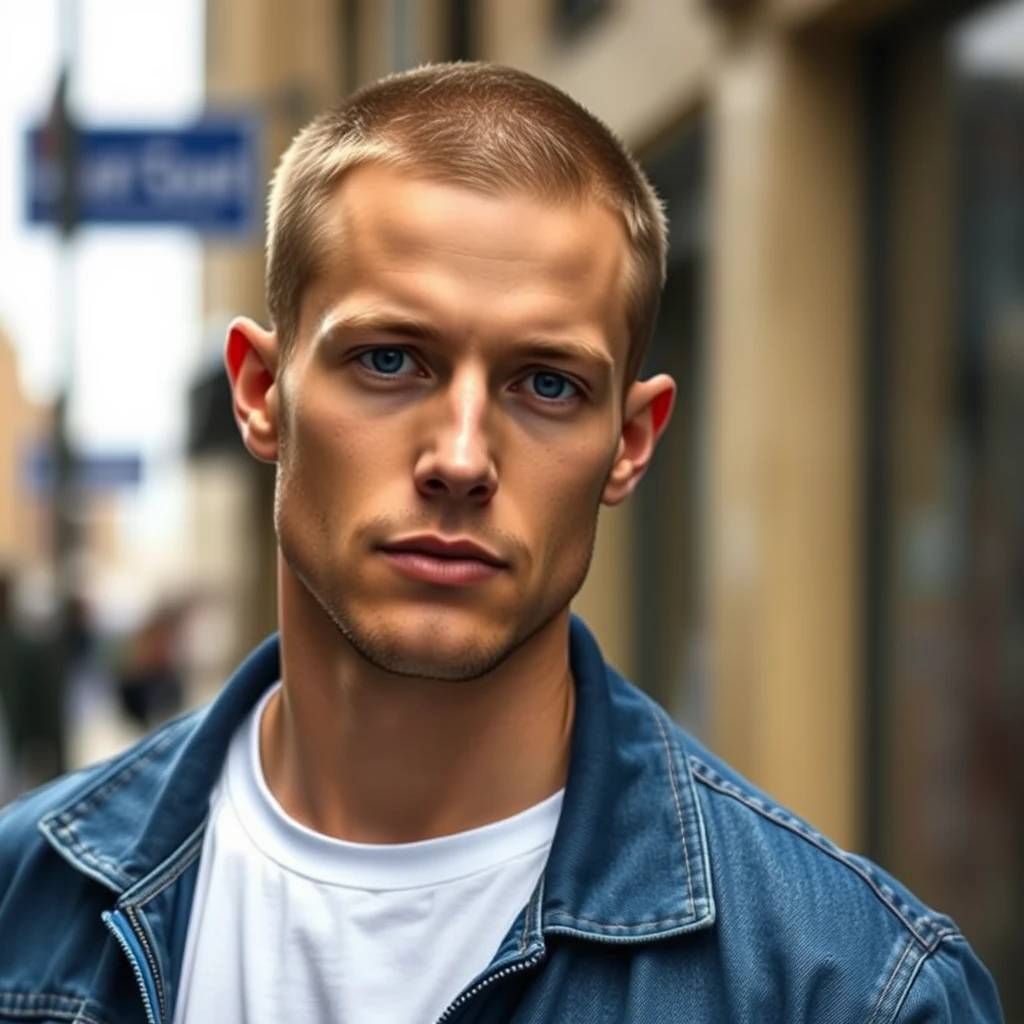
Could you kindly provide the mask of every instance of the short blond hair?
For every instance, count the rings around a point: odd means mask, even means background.
[[[285,354],[297,331],[302,294],[320,267],[328,222],[324,212],[342,176],[354,166],[372,163],[415,170],[417,174],[491,194],[528,193],[556,201],[599,201],[621,217],[629,243],[631,262],[625,312],[630,340],[625,380],[637,377],[652,334],[665,275],[667,227],[662,205],[636,160],[607,126],[561,90],[520,70],[484,63],[433,64],[390,76],[360,89],[335,108],[320,115],[299,132],[280,160],[272,181],[268,204],[266,284],[268,311]]]

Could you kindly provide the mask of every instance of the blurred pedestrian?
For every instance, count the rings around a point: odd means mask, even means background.
[[[156,609],[140,627],[129,643],[126,657],[119,674],[118,689],[122,711],[131,722],[148,729],[171,717],[182,709],[184,701],[184,677],[179,661],[183,607],[176,603],[168,602]]]
[[[670,415],[676,387],[669,377],[638,378],[664,275],[667,233],[660,204],[638,166],[608,129],[556,88],[511,68],[463,64],[424,68],[369,86],[297,135],[273,178],[268,231],[268,299],[273,329],[239,318],[229,328],[226,357],[241,436],[255,458],[276,463],[280,633],[254,652],[210,707],[172,723],[115,761],[27,801],[0,829],[0,1015],[8,992],[17,1013],[185,1024],[273,1022],[661,1022],[994,1022],[1002,1018],[992,981],[955,926],[870,863],[839,850],[700,746],[605,662],[595,640],[569,608],[589,569],[600,506],[625,501],[642,477]]]
[[[38,638],[29,633],[19,621],[14,606],[16,576],[12,570],[0,570],[0,703],[6,728],[6,743],[9,779],[8,797],[25,788],[31,788],[49,780],[64,770],[64,747],[65,727],[61,685],[52,651]]]

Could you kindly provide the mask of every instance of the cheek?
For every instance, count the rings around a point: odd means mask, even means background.
[[[275,508],[279,538],[304,553],[304,558],[326,558],[348,532],[343,526],[363,507],[366,488],[373,488],[372,464],[367,455],[369,441],[361,435],[358,424],[345,422],[343,417],[318,415],[311,407],[294,409],[283,432],[278,467]]]
[[[291,481],[311,497],[319,495],[336,502],[341,492],[350,499],[362,489],[372,488],[388,457],[396,451],[395,436],[386,437],[381,423],[346,411],[343,403],[331,400],[329,393],[318,394],[314,392],[293,409],[287,420],[290,437],[284,445],[283,469]]]
[[[534,492],[542,522],[538,524],[551,560],[558,560],[562,554],[575,556],[579,548],[589,546],[598,514],[601,498],[614,455],[604,444],[578,448],[552,463],[547,474],[538,472],[534,478]]]

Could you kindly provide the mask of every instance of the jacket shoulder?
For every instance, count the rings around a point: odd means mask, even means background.
[[[828,960],[852,963],[873,1022],[914,1020],[1000,1022],[1002,1018],[994,982],[952,919],[925,904],[898,880],[867,858],[841,848],[800,817],[767,795],[690,737],[678,729],[701,804],[721,905],[742,892],[747,914],[772,933],[782,948],[798,958],[828,950]],[[950,1006],[959,1010],[949,1017]]]
[[[810,866],[837,887],[837,895],[863,903],[899,929],[904,929],[918,941],[930,948],[958,929],[952,920],[924,904],[903,885],[872,861],[842,848],[805,820],[769,796],[689,736],[685,736],[684,742],[691,774],[704,797],[702,804],[707,813],[712,833],[712,844],[721,854],[726,834],[730,845],[767,843],[776,865],[783,871],[805,870]]]
[[[147,761],[152,751],[166,747],[169,733],[181,730],[183,719],[178,717],[107,760],[67,773],[19,797],[0,809],[0,894],[5,894],[16,881],[20,873],[30,862],[56,854],[46,837],[46,822],[59,825],[66,808],[80,807],[94,795],[100,796]],[[196,712],[190,712],[184,719],[193,717]],[[3,899],[0,895],[0,912],[3,908]]]

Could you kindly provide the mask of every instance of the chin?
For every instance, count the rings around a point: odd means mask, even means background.
[[[398,675],[449,681],[468,681],[485,675],[500,665],[521,644],[521,634],[508,626],[481,622],[479,616],[462,610],[433,608],[419,610],[407,607],[372,617],[337,615],[335,622],[352,647],[368,662],[381,670]]]

